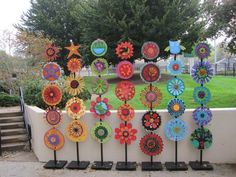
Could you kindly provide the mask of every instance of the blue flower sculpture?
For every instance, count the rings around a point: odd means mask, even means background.
[[[192,77],[197,83],[204,84],[208,82],[209,82],[213,75],[213,69],[210,64],[211,63],[202,61],[197,63],[192,67],[191,74]]]
[[[184,67],[184,66],[181,60],[177,60],[171,59],[167,66],[167,68],[168,72],[172,75],[178,75],[182,74]]]
[[[208,124],[212,119],[212,113],[208,108],[204,107],[201,107],[197,108],[197,109],[193,111],[193,118],[197,125],[202,126],[204,126]]]
[[[194,101],[200,104],[204,104],[208,103],[211,98],[211,95],[210,90],[203,86],[198,86],[200,87],[196,87],[194,90],[193,95]]]
[[[182,94],[184,92],[185,88],[184,82],[180,79],[178,78],[174,78],[170,80],[167,82],[167,89],[170,94],[174,96],[178,96]]]
[[[184,113],[185,109],[185,105],[184,101],[180,100],[182,99],[175,98],[171,100],[170,100],[167,107],[169,114],[174,117],[178,117],[182,115]]]
[[[180,141],[184,139],[186,137],[188,130],[187,124],[182,120],[177,118],[169,120],[165,126],[165,134],[167,138],[173,141]]]

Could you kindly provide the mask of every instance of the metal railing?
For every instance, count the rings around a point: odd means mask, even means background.
[[[1,132],[1,126],[0,128],[0,156],[2,156],[2,145]]]

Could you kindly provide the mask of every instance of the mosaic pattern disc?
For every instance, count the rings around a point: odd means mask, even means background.
[[[203,86],[199,86],[198,88],[197,86],[194,90],[193,95],[194,101],[200,104],[206,104],[210,101],[211,97],[211,94],[209,89]]]
[[[162,95],[161,90],[154,86],[150,86],[150,85],[146,87],[141,91],[140,98],[140,100],[143,105],[149,108],[154,108],[160,105],[160,104],[162,100]]]
[[[56,127],[61,123],[63,118],[60,110],[56,108],[49,108],[47,109],[46,110],[44,116],[45,119],[47,123],[51,126]]]
[[[208,149],[212,144],[212,134],[209,129],[205,128],[197,128],[199,129],[195,129],[194,131],[191,135],[190,140],[193,147],[200,150]]]
[[[87,129],[86,125],[82,122],[77,120],[74,120],[72,121],[68,124],[66,128],[66,132],[67,138],[73,142],[84,142],[86,140],[87,136],[88,132],[87,134]]]
[[[178,96],[182,94],[183,93],[185,89],[185,85],[183,81],[184,80],[182,80],[178,78],[174,78],[170,80],[167,82],[167,90],[169,93],[170,94],[174,96]]]
[[[57,84],[53,83],[50,83],[45,86],[44,87],[42,93],[42,97],[45,103],[50,106],[54,106],[60,103],[62,98],[62,92],[60,88]]]
[[[127,101],[132,99],[135,95],[135,87],[133,83],[129,81],[122,81],[120,82],[116,85],[115,92],[117,98],[122,101]]]
[[[121,78],[122,79],[128,79],[132,77],[134,73],[134,68],[133,64],[128,61],[124,61],[120,62],[117,66],[116,69],[117,76]]]
[[[107,74],[108,70],[108,62],[103,58],[99,58],[95,60],[94,60],[91,65],[91,69],[93,74],[98,75],[100,75]]]
[[[134,108],[130,105],[128,104],[124,104],[120,106],[117,111],[117,117],[123,121],[127,121],[127,122],[132,120],[134,118],[135,114]]]
[[[100,39],[98,39],[92,42],[94,43],[91,44],[91,48],[90,48],[93,55],[99,57],[100,57],[106,54],[108,46],[107,45],[105,41]]]
[[[66,111],[69,117],[71,117],[73,119],[78,119],[82,117],[85,113],[86,108],[84,103],[83,100],[76,97],[75,97],[71,98],[71,99],[67,101],[66,106]]]
[[[144,65],[141,70],[140,76],[145,83],[151,83],[156,82],[160,79],[161,73],[160,74],[160,69],[156,64],[152,63],[148,63]]]
[[[124,122],[120,123],[120,127],[119,128],[115,128],[115,139],[119,140],[120,144],[124,144],[125,143],[129,145],[131,144],[131,142],[136,140],[137,129],[132,128],[132,124],[131,123],[127,123],[126,126]]]
[[[59,150],[64,146],[64,142],[65,142],[63,134],[58,130],[54,128],[53,128],[49,130],[45,133],[44,138],[44,142],[47,147],[52,150],[58,151]]]
[[[192,67],[191,74],[192,78],[197,82],[195,83],[204,84],[208,82],[212,79],[213,75],[213,68],[212,68],[210,63],[208,62],[202,61],[204,62],[199,62],[193,65],[195,66]]]
[[[112,129],[108,123],[104,122],[96,122],[95,126],[92,127],[91,131],[91,135],[93,139],[100,143],[105,143],[109,141],[111,139],[112,135]]]
[[[167,106],[168,111],[170,115],[174,117],[178,117],[182,115],[185,111],[185,106],[186,108],[184,101],[178,98],[173,98],[175,99],[170,100]]]
[[[43,73],[42,71],[43,78],[49,81],[54,81],[58,80],[61,75],[61,69],[59,65],[57,63],[53,62],[48,62],[50,63],[45,64],[43,68]]]
[[[181,60],[177,60],[171,59],[168,64],[167,67],[168,72],[172,75],[179,75],[183,73],[184,67],[184,66]]]
[[[195,122],[198,126],[204,126],[208,124],[212,119],[212,112],[208,109],[210,108],[204,107],[199,107],[193,111],[193,118]]]
[[[158,129],[160,127],[161,123],[161,116],[155,111],[149,111],[145,113],[142,118],[142,124],[145,129],[146,130],[150,131],[154,131]]]
[[[154,42],[148,41],[150,42],[145,42],[142,47],[141,51],[144,58],[150,60],[156,59],[158,57],[160,50],[158,45]]]

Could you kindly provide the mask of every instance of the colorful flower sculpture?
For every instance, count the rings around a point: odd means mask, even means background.
[[[135,95],[135,88],[133,83],[129,81],[122,81],[120,82],[116,85],[115,92],[116,95],[119,100],[123,101],[127,101],[132,99]]]
[[[116,72],[119,78],[120,77],[122,79],[128,79],[132,77],[134,73],[134,69],[133,64],[128,61],[123,61],[119,63],[116,68]]]
[[[148,41],[150,42],[145,42],[142,47],[141,51],[144,58],[150,60],[152,60],[158,57],[160,50],[157,44],[154,42]]]
[[[209,57],[210,53],[210,48],[208,44],[204,43],[199,43],[195,48],[195,53],[199,58],[203,59]]]
[[[84,142],[86,140],[87,134],[87,128],[85,124],[84,123],[77,120],[72,120],[74,121],[70,122],[66,128],[66,132],[67,138],[73,142]]]
[[[152,86],[148,85],[150,86],[145,87],[141,92],[140,96],[140,100],[144,106],[151,108],[151,107],[154,108],[158,106],[159,105],[160,105],[162,98],[162,94],[160,90],[156,87]]]
[[[73,73],[79,72],[81,70],[82,66],[81,60],[77,58],[71,58],[67,63],[67,67],[70,72]]]
[[[123,42],[119,44],[118,45],[116,49],[115,48],[116,52],[116,55],[123,60],[129,59],[133,56],[134,52],[134,50],[133,45],[129,42]]]
[[[72,119],[77,119],[82,117],[85,113],[86,108],[84,104],[83,100],[80,99],[76,97],[75,97],[71,98],[71,99],[67,101],[66,106],[66,111],[69,117],[74,118]]]
[[[108,70],[108,64],[106,60],[102,58],[97,58],[99,59],[94,60],[91,65],[91,69],[92,71],[95,75],[99,75],[106,74]]]
[[[161,137],[155,134],[148,134],[146,135],[141,139],[139,145],[140,143],[140,147],[143,153],[150,156],[154,156],[158,155],[162,152],[163,148],[164,144],[163,146],[163,141]]]
[[[91,129],[91,134],[92,138],[100,143],[105,143],[109,141],[111,139],[112,135],[112,129],[108,123],[104,122],[96,122],[95,126]]]
[[[211,98],[211,94],[209,89],[205,87],[201,86],[195,88],[193,93],[193,97],[195,101],[196,102],[200,104],[205,104],[209,102]]]
[[[116,135],[115,133],[115,139],[119,140],[121,145],[125,143],[129,145],[130,143],[131,145],[131,141],[135,141],[136,140],[136,136],[137,130],[132,128],[132,124],[131,123],[127,123],[127,125],[124,123],[120,123],[120,128],[116,128],[115,131]]]
[[[42,93],[42,97],[45,103],[50,106],[54,106],[60,103],[60,102],[62,98],[62,92],[58,85],[54,83],[50,83],[46,85],[43,89]]]
[[[81,57],[81,55],[78,50],[81,46],[79,45],[74,45],[73,41],[72,43],[71,41],[71,45],[67,47],[65,47],[68,51],[69,49],[69,53],[67,57],[68,59],[72,57],[74,55]]]
[[[170,94],[174,96],[178,96],[180,95],[184,92],[185,88],[184,82],[180,79],[178,78],[174,78],[172,79],[167,82],[167,90]]]
[[[133,119],[135,115],[134,109],[131,105],[127,104],[124,104],[120,106],[117,111],[117,117],[121,119],[123,121],[129,121]]]
[[[65,81],[65,91],[70,94],[75,96],[76,95],[77,95],[83,91],[85,86],[84,83],[83,78],[79,76],[70,75]]]
[[[173,141],[180,141],[184,139],[186,137],[188,129],[186,124],[183,120],[176,118],[174,118],[167,122],[167,124],[165,126],[165,133],[168,139],[172,140]]]
[[[112,107],[108,102],[109,101],[108,98],[106,98],[102,99],[101,97],[97,97],[96,100],[97,101],[92,101],[91,104],[90,112],[92,112],[95,118],[104,119],[106,115],[107,116],[110,116],[111,112],[109,111],[113,108]]]
[[[152,63],[148,63],[142,67],[140,75],[143,81],[147,83],[151,83],[156,82],[160,79],[160,75],[161,76],[159,67],[156,64]]]
[[[211,111],[207,108],[203,106],[204,107],[199,107],[193,111],[193,118],[197,125],[202,126],[204,126],[208,124],[212,119],[212,115]]]
[[[51,107],[47,109],[46,109],[44,117],[48,124],[54,127],[58,126],[62,120],[63,118],[60,110],[56,108],[51,108]]]
[[[57,59],[59,51],[59,50],[55,45],[51,44],[47,46],[46,46],[45,50],[45,54],[44,55],[47,60],[48,61],[52,61],[56,59]]]
[[[209,129],[205,128],[197,128],[199,129],[195,129],[193,133],[191,135],[190,139],[191,143],[194,148],[202,150],[207,149],[212,145],[212,134]]]
[[[107,46],[106,42],[104,40],[98,39],[92,42],[94,43],[91,44],[91,48],[90,48],[93,55],[99,57],[100,57],[106,54],[108,46],[107,48]]]
[[[63,134],[58,130],[54,128],[53,128],[49,130],[45,133],[44,138],[44,140],[45,144],[48,148],[56,151],[61,149],[64,145],[64,140],[65,142]]]
[[[168,64],[167,67],[168,72],[172,75],[179,75],[183,73],[184,67],[184,66],[181,60],[177,60],[171,59]]]
[[[161,123],[161,116],[155,111],[149,111],[145,113],[142,118],[142,124],[145,129],[145,130],[152,131],[156,130],[160,127]]]
[[[61,74],[61,69],[59,65],[57,63],[53,62],[50,62],[44,65],[42,75],[43,73],[43,78],[49,81],[53,81],[58,80]]]
[[[93,93],[97,95],[101,95],[105,94],[108,90],[109,89],[109,85],[107,81],[108,80],[103,79],[99,77],[95,78],[92,82],[91,87]]]
[[[207,62],[201,61],[203,62],[199,62],[195,64],[192,68],[191,73],[192,78],[198,83],[200,84],[204,84],[208,82],[209,82],[213,75],[213,69],[210,64],[211,63]]]
[[[182,115],[184,113],[185,109],[185,104],[181,99],[175,98],[171,100],[170,100],[167,107],[169,114],[174,117],[178,117]]]

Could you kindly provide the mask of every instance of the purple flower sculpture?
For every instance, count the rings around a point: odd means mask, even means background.
[[[195,53],[198,57],[202,59],[207,58],[210,54],[210,48],[208,44],[204,43],[199,43],[195,48]]]
[[[195,66],[192,67],[191,74],[192,77],[197,83],[204,84],[208,82],[209,82],[213,75],[213,69],[210,64],[211,63],[207,62],[201,61],[203,62],[199,62],[193,65]]]
[[[212,112],[206,107],[199,107],[193,111],[193,118],[197,125],[202,126],[204,126],[208,124],[212,119]]]

